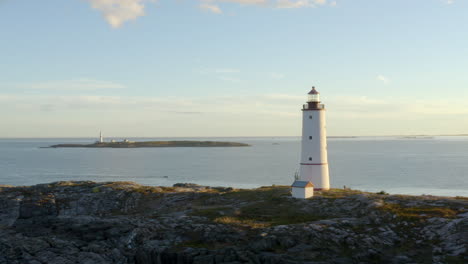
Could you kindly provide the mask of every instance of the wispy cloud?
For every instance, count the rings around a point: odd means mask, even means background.
[[[446,4],[450,5],[454,3],[456,1],[454,0],[443,0]]]
[[[90,3],[91,7],[99,11],[110,26],[114,28],[119,28],[125,23],[145,15],[145,10],[147,3],[159,1],[157,0],[83,0]],[[301,8],[323,6],[327,5],[327,0],[198,0],[198,8],[205,11],[216,14],[223,14],[222,5],[227,3],[243,5],[244,6],[259,6],[267,8],[289,9],[294,8]],[[332,1],[329,6],[336,6],[336,1]]]
[[[172,111],[172,113],[186,115],[193,115],[204,114],[203,112],[187,111]]]
[[[89,79],[78,79],[74,80],[62,80],[42,82],[30,83],[23,83],[10,85],[10,86],[22,89],[27,89],[50,90],[60,90],[64,91],[69,90],[84,90],[89,91],[89,90],[112,89],[121,89],[126,87],[124,85],[112,82]]]
[[[239,73],[240,71],[239,69],[227,68],[221,68],[217,69],[212,70],[217,73]]]
[[[3,116],[0,136],[83,136],[84,131],[89,131],[90,135],[103,126],[114,134],[142,136],[206,136],[273,135],[300,135],[300,108],[306,99],[306,95],[288,94],[273,94],[242,96],[210,96],[186,98],[174,97],[126,96],[82,96],[24,95],[0,94],[0,113],[13,113]],[[468,123],[464,122],[468,113],[465,102],[461,99],[454,98],[443,100],[420,100],[412,98],[376,98],[361,96],[330,96],[322,98],[327,108],[327,127],[330,135],[368,135],[418,133],[454,133],[468,129]],[[434,126],[434,121],[443,122],[443,126]],[[51,127],[61,134],[51,135]],[[187,114],[192,117],[187,120]],[[35,134],[31,134],[32,127]],[[225,104],[219,102],[230,102]]]
[[[198,6],[202,9],[216,14],[221,14],[222,12],[222,11],[219,6],[215,4],[206,3],[202,3]]]
[[[219,76],[218,78],[221,80],[231,82],[239,82],[243,81],[241,79],[228,76]]]
[[[297,8],[308,7],[312,7],[313,5],[307,0],[300,0],[296,1],[288,0],[278,0],[276,4],[276,7],[279,8]]]
[[[36,110],[38,106],[48,105],[57,110],[88,110],[113,110],[134,112],[141,110],[151,110],[164,112],[185,113],[269,113],[274,114],[281,112],[286,115],[301,115],[297,108],[305,102],[307,95],[287,94],[269,94],[237,96],[208,96],[187,98],[173,97],[122,96],[117,96],[47,95],[0,94],[0,110],[4,110],[5,107],[30,110]],[[395,98],[391,97],[375,98],[364,96],[331,96],[322,98],[329,112],[344,114],[349,113],[364,115],[379,115],[383,117],[390,112],[397,113],[405,113],[431,115],[455,115],[468,114],[468,109],[462,99],[430,100],[419,100],[412,98]],[[218,103],[227,101],[231,103],[225,107]],[[259,105],[266,106],[262,109],[255,108]]]
[[[209,3],[214,3],[218,2],[219,3],[223,2],[230,3],[235,3],[243,5],[254,5],[268,7],[273,7],[281,9],[284,8],[295,8],[314,7],[320,5],[326,5],[328,0],[201,0],[202,2]]]
[[[156,0],[85,0],[91,4],[91,7],[101,12],[106,21],[114,28],[118,28],[122,26],[122,24],[128,21],[133,20],[141,16],[145,15],[144,8],[145,10],[145,2],[152,1]]]
[[[314,7],[327,4],[327,0],[277,0],[276,3],[276,8],[297,8]]]
[[[207,1],[220,2],[225,2],[236,3],[246,5],[263,5],[268,3],[270,1],[268,0],[209,0]],[[207,0],[203,0],[201,1],[205,1]]]
[[[231,68],[202,68],[195,70],[195,71],[201,74],[229,74],[240,73],[240,71],[239,69]]]
[[[381,74],[380,74],[376,76],[376,79],[380,81],[386,85],[390,83],[390,79],[387,77]]]

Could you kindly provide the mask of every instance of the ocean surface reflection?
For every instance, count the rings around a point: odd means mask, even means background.
[[[141,184],[167,186],[180,182],[190,182],[204,185],[219,186],[229,186],[247,188],[273,184],[288,185],[293,181],[294,172],[298,170],[300,150],[300,139],[295,137],[248,138],[183,138],[190,140],[211,140],[249,143],[253,147],[213,148],[149,148],[125,149],[39,148],[60,143],[89,143],[94,139],[0,139],[0,184],[19,185],[29,185],[57,181],[80,180],[105,181],[134,181]],[[330,138],[328,144],[331,186],[336,188],[349,187],[356,189],[371,191],[385,190],[390,193],[448,195],[468,196],[468,137],[399,138],[395,137],[359,137],[357,138]],[[168,140],[168,138],[132,138],[137,141],[150,140]]]

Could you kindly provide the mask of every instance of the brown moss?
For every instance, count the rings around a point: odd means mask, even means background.
[[[319,220],[327,218],[327,217],[314,213],[303,211],[302,208],[294,205],[293,201],[280,201],[271,200],[254,203],[243,207],[241,207],[237,217],[242,220],[246,220],[264,223],[271,226],[280,225],[301,223]]]
[[[453,209],[445,207],[433,207],[429,206],[415,207],[404,207],[398,204],[391,203],[387,203],[380,207],[381,210],[390,212],[396,215],[401,218],[409,220],[425,219],[434,217],[451,218],[455,218],[458,212]]]
[[[327,217],[310,212],[304,211],[302,206],[297,206],[297,200],[290,198],[290,187],[286,186],[273,186],[271,187],[263,187],[252,190],[235,190],[231,192],[220,194],[219,202],[208,208],[206,206],[199,209],[195,209],[192,213],[192,215],[207,217],[210,220],[219,223],[240,226],[255,228],[260,228],[277,225],[301,223],[323,219]]]
[[[211,220],[213,220],[221,216],[228,214],[233,214],[234,209],[231,207],[224,207],[214,206],[216,207],[211,207],[193,208],[195,209],[191,214],[191,215],[198,216],[206,217]]]
[[[234,216],[222,216],[224,217],[219,217],[215,219],[214,218],[214,222],[223,224],[239,226],[254,228],[263,228],[271,226],[271,223],[268,223],[256,221],[252,219],[242,219],[238,217]]]
[[[337,199],[338,198],[342,198],[353,195],[359,194],[363,194],[364,192],[356,190],[348,189],[350,188],[342,189],[333,188],[325,191],[317,191],[314,193],[314,197],[315,196],[327,198]]]
[[[224,197],[247,201],[269,200],[282,197],[289,196],[290,192],[290,186],[270,186],[268,187],[262,187],[255,189],[236,189],[230,192],[224,194]]]

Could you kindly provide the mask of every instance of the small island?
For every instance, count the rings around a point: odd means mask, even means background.
[[[49,146],[49,148],[137,148],[160,147],[243,147],[250,146],[249,144],[233,142],[209,141],[142,141],[140,142],[124,140],[125,141],[98,142],[100,141],[90,144],[58,144]]]

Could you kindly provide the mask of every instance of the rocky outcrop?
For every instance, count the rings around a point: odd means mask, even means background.
[[[217,188],[187,184],[177,184],[172,187],[150,187],[128,182],[95,183],[91,182],[58,182],[27,187],[0,186],[0,263],[175,263],[430,263],[467,263],[466,239],[468,235],[467,199],[463,197],[405,196],[366,193],[352,190],[333,190],[317,193],[313,199],[297,200],[290,197],[288,187],[274,186],[248,190],[241,190],[221,187]]]

